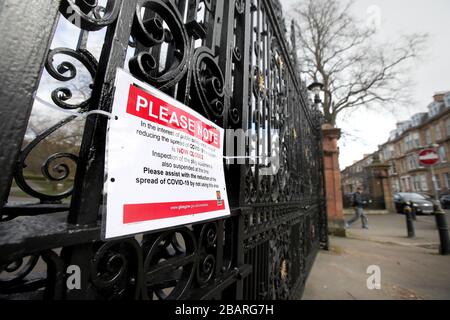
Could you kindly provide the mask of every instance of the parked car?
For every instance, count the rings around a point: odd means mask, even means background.
[[[434,210],[433,206],[433,202],[422,195],[417,193],[398,193],[394,195],[394,202],[396,209],[397,213],[403,213],[403,210],[407,203],[411,204],[412,208],[416,210],[416,214],[426,214],[428,215],[433,214]]]
[[[434,196],[431,195],[427,193],[420,192],[419,194],[423,196],[426,200],[432,201],[434,200]]]
[[[443,208],[444,209],[449,209],[450,207],[450,195],[443,195],[442,197],[441,195],[440,201]]]

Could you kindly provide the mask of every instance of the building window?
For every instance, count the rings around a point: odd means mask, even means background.
[[[405,139],[404,140],[404,150],[409,151],[411,148],[411,135],[407,135]]]
[[[436,133],[435,131],[436,136],[436,140],[440,140],[442,139],[442,135],[441,130],[439,124],[438,127],[437,125],[435,129]]]
[[[419,132],[415,132],[414,134],[413,132],[413,147],[415,148],[419,148],[421,144],[420,143],[420,136]]]
[[[395,151],[394,146],[391,145],[387,147],[383,150],[384,161],[388,161],[394,157],[394,155]]]
[[[418,158],[414,155],[411,155],[407,157],[407,164],[408,170],[413,170],[418,169],[419,165],[417,159]]]
[[[433,117],[439,114],[440,110],[440,103],[436,102],[434,102],[430,105],[429,110],[430,108],[430,116]]]
[[[406,160],[402,160],[401,163],[402,172],[404,172],[408,171],[407,168]]]
[[[389,169],[389,174],[392,175],[397,174],[397,171],[395,162],[391,162],[390,165],[391,165]]]
[[[445,187],[446,189],[450,189],[450,175],[449,173],[445,173],[444,176],[444,181]]]
[[[408,188],[406,178],[402,178],[401,181],[401,187],[403,192],[409,191],[408,190]]]
[[[392,188],[394,193],[400,192],[401,190],[400,183],[398,179],[394,179],[392,183]]]
[[[432,140],[431,133],[430,129],[427,129],[425,132],[425,143],[426,145],[430,145],[432,144]]]
[[[406,136],[403,143],[404,143],[404,149],[407,151],[417,148],[420,146],[420,136],[418,132],[414,132]]]
[[[411,170],[415,169],[413,167],[413,165],[411,161],[411,156],[408,156],[407,161],[407,167],[408,171]]]
[[[421,192],[421,183],[420,176],[414,176],[413,179],[413,191],[419,192],[420,190]]]
[[[420,178],[421,190],[425,192],[429,190],[426,176],[425,175],[421,175]]]
[[[447,163],[447,157],[446,150],[445,146],[441,146],[440,148],[439,146],[439,155],[441,162],[445,163],[446,161]]]
[[[441,191],[441,185],[440,176],[438,175],[434,175],[433,184],[434,182],[435,190],[439,191],[440,189]]]

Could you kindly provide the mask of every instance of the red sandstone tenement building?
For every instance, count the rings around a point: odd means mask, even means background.
[[[418,192],[433,195],[435,188],[439,195],[450,194],[450,92],[434,94],[433,101],[428,107],[429,111],[425,113],[418,113],[409,120],[397,124],[397,128],[392,132],[388,141],[380,146],[377,151],[370,155],[366,155],[363,159],[342,171],[342,189],[344,197],[344,205],[349,203],[345,195],[353,193],[358,185],[363,185],[368,195],[373,201],[373,206],[383,208],[391,205],[393,194],[397,192]],[[433,177],[428,168],[422,167],[419,163],[417,154],[420,150],[433,145],[439,153],[441,161],[435,168],[435,176]],[[371,169],[374,159],[377,164],[387,166],[388,170],[387,176],[382,178],[376,177]],[[383,180],[385,178],[388,185],[387,192],[381,193]]]

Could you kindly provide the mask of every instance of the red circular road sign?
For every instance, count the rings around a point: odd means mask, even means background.
[[[425,149],[427,150],[422,150],[419,154],[419,160],[420,164],[426,166],[430,166],[434,165],[438,163],[440,159],[438,153],[433,149]]]

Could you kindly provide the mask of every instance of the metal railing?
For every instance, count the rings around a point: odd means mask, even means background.
[[[2,147],[0,151],[0,296],[42,299],[289,299],[301,293],[317,252],[327,241],[321,141],[321,114],[308,104],[305,86],[299,78],[294,45],[288,43],[280,6],[277,1],[261,0],[220,1],[107,0],[103,7],[95,1],[62,0],[22,1],[5,0],[0,12],[1,53],[0,70],[0,136]],[[75,124],[76,116],[69,115],[52,124],[54,109],[44,113],[46,127],[38,135],[22,143],[34,117],[29,115],[37,108],[36,95],[53,103],[56,108],[84,113],[95,110],[110,111],[116,70],[123,67],[142,80],[172,96],[226,129],[251,131],[253,139],[246,145],[246,156],[254,159],[240,164],[226,163],[226,178],[232,214],[230,218],[111,242],[101,242],[100,237],[106,128],[108,119],[96,113]],[[54,152],[55,143],[44,160],[36,160],[35,151],[56,134],[73,124],[80,134],[79,148],[67,150],[67,144],[61,144],[62,151]],[[27,172],[37,161],[41,161],[41,173],[48,184],[59,183],[59,188],[46,188],[27,179]],[[81,271],[80,289],[69,290],[67,282],[69,266],[78,266]],[[277,169],[270,174],[261,174],[272,166],[257,156],[276,152],[279,162]],[[14,187],[33,201],[11,201],[13,180]],[[50,90],[45,86],[48,79],[59,84]],[[62,40],[73,40],[74,46],[61,47]],[[93,38],[100,51],[97,55],[91,50]],[[207,89],[211,78],[218,90]],[[74,83],[84,83],[83,88],[74,87]],[[74,100],[75,91],[83,94]],[[278,145],[271,144],[275,135]]]

